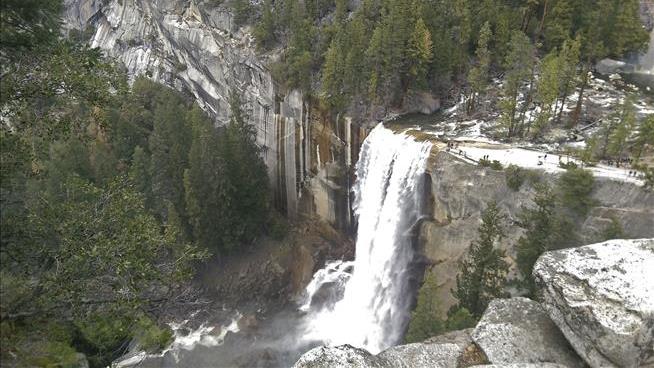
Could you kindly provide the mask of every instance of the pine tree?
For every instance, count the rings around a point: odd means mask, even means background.
[[[610,224],[602,231],[601,236],[604,241],[608,240],[617,239],[624,239],[625,235],[623,227],[619,220],[615,217],[613,215],[610,219]]]
[[[223,249],[231,250],[240,244],[249,243],[264,231],[268,219],[270,206],[269,185],[266,167],[260,155],[260,148],[256,143],[256,132],[254,126],[248,123],[246,115],[242,109],[240,96],[232,91],[230,98],[231,118],[222,138],[221,158],[225,165],[225,176],[228,181],[226,188],[228,201],[224,204],[225,218],[225,224],[222,245]]]
[[[482,223],[479,229],[478,239],[472,243],[469,252],[461,263],[461,269],[456,278],[456,288],[452,291],[454,296],[458,301],[456,308],[466,308],[475,318],[480,318],[491,300],[505,295],[504,288],[509,265],[504,259],[505,255],[503,251],[497,248],[500,242],[505,236],[504,224],[505,216],[501,214],[500,210],[495,202],[490,202],[482,214]]]
[[[190,131],[185,120],[185,112],[186,108],[180,97],[170,89],[166,89],[159,95],[154,108],[154,126],[153,131],[149,138],[149,150],[151,154],[151,172],[153,203],[156,213],[165,218],[166,214],[165,200],[170,201],[174,204],[180,217],[185,219],[183,173],[188,165],[188,154],[190,146]]]
[[[369,70],[366,64],[365,52],[369,42],[369,31],[363,13],[358,12],[348,24],[346,37],[348,41],[346,53],[344,51],[344,73],[345,89],[348,95],[355,96],[366,91],[367,74]]]
[[[540,255],[544,252],[552,248],[552,233],[554,229],[554,220],[555,198],[549,187],[543,186],[536,186],[537,191],[534,200],[535,208],[523,208],[520,218],[519,226],[526,230],[525,235],[518,240],[517,249],[517,264],[523,278],[524,287],[528,290],[529,293],[533,293],[535,286],[533,283],[532,274],[533,266]]]
[[[517,266],[522,276],[521,285],[529,295],[533,295],[535,288],[532,276],[533,266],[542,253],[548,250],[561,248],[572,245],[576,240],[574,232],[568,220],[556,211],[556,205],[557,197],[547,184],[537,184],[533,207],[523,207],[519,215],[518,225],[525,230],[525,234],[517,241]]]
[[[649,115],[640,122],[636,136],[633,149],[634,155],[636,161],[640,160],[645,149],[648,147],[653,150],[654,146],[654,115]]]
[[[500,103],[500,107],[502,111],[501,122],[505,127],[507,131],[507,137],[511,138],[518,134],[520,129],[519,122],[517,117],[519,89],[524,81],[530,74],[532,68],[534,48],[529,39],[525,34],[519,31],[514,31],[511,37],[510,49],[504,64],[507,71],[503,91],[504,96]]]
[[[247,23],[253,11],[253,8],[249,0],[231,0],[231,5],[234,12],[234,24],[239,27]]]
[[[574,9],[569,2],[572,0],[556,0],[551,8],[550,16],[548,18],[544,30],[545,47],[549,50],[551,50],[563,44],[563,42],[569,38],[573,29],[573,25]]]
[[[558,97],[561,66],[561,59],[555,50],[543,58],[540,68],[540,76],[538,80],[536,91],[536,101],[541,109],[534,124],[534,130],[532,133],[534,137],[539,137],[548,124],[553,114],[554,103]]]
[[[488,48],[490,40],[493,36],[491,30],[488,20],[482,27],[479,37],[476,52],[476,64],[470,71],[468,75],[468,83],[470,84],[471,92],[468,104],[468,113],[470,113],[476,109],[478,102],[478,97],[483,93],[487,86],[488,82],[491,59],[491,55]]]
[[[560,123],[568,96],[572,93],[575,86],[575,80],[577,77],[577,72],[580,56],[581,38],[577,37],[578,38],[565,40],[559,55],[560,62],[559,79],[559,96],[560,104],[557,100],[559,107],[558,113],[556,115],[556,122]]]
[[[342,45],[343,41],[339,34],[332,41],[325,56],[322,73],[322,89],[326,99],[330,107],[337,110],[343,108],[346,102],[346,97],[344,93],[344,89],[345,79],[344,81],[345,67],[343,57],[345,51]]]
[[[197,105],[189,114],[188,121],[192,128],[192,142],[189,154],[189,168],[185,170],[184,175],[185,201],[190,225],[195,241],[207,249],[222,251],[222,235],[226,228],[224,218],[230,215],[229,209],[230,199],[228,195],[228,175],[225,170],[225,165],[220,154],[221,141],[218,132]]]
[[[425,274],[424,282],[418,293],[416,309],[412,312],[408,330],[405,337],[405,343],[421,342],[428,338],[442,333],[445,328],[443,321],[439,317],[439,301],[437,293],[438,287],[438,283],[434,273],[427,270]]]
[[[621,113],[620,120],[614,130],[608,137],[609,141],[607,149],[607,153],[615,158],[620,159],[626,151],[628,140],[633,132],[636,125],[636,112],[635,110],[633,96],[630,96],[625,99],[621,108]]]
[[[580,121],[585,91],[588,83],[588,74],[596,61],[608,56],[619,57],[630,51],[642,50],[645,46],[649,37],[646,30],[640,25],[638,0],[585,0],[579,2],[575,10],[578,15],[577,23],[579,27],[577,31],[582,40],[581,51],[583,63],[581,84],[579,89],[578,100],[571,122],[573,126]]]
[[[272,0],[264,0],[262,4],[261,17],[253,29],[253,34],[260,49],[266,50],[272,47],[275,41],[275,34],[276,30],[275,25],[275,18],[273,12]]]
[[[433,47],[431,35],[422,18],[418,18],[409,42],[409,50],[408,54],[410,58],[409,74],[410,74],[416,87],[420,89],[424,89],[428,87],[427,76],[429,66],[432,60],[433,52]]]

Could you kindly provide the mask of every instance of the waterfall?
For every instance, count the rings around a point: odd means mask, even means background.
[[[650,33],[650,39],[648,51],[640,57],[638,65],[640,71],[645,73],[654,74],[654,28]]]
[[[409,284],[409,268],[414,256],[412,245],[412,228],[422,215],[421,198],[425,166],[431,150],[431,143],[419,142],[409,135],[402,133],[397,134],[379,123],[364,141],[356,168],[355,198],[354,209],[358,224],[355,261],[351,262],[334,261],[328,263],[325,268],[317,272],[306,290],[306,299],[300,309],[307,312],[307,324],[304,339],[331,345],[348,344],[365,349],[375,354],[399,342],[408,322],[411,299]]]

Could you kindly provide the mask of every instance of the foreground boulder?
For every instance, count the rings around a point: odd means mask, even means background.
[[[361,368],[382,368],[387,367],[386,363],[365,350],[348,345],[332,347],[321,346],[311,350],[302,355],[300,359],[295,363],[294,368],[348,368],[352,367]]]
[[[591,367],[628,367],[651,366],[654,362],[654,239],[636,240],[614,240],[578,248],[547,252],[541,256],[535,265],[533,274],[542,294],[544,308],[578,353]]]
[[[519,363],[549,363],[560,364],[571,368],[584,366],[583,361],[578,357],[542,307],[534,301],[524,298],[514,298],[510,299],[497,299],[492,301],[472,333],[472,339],[486,355],[490,363],[499,365]]]
[[[421,343],[416,343],[392,347],[377,355],[373,355],[362,349],[355,348],[349,345],[345,345],[334,347],[317,347],[304,354],[295,364],[293,368],[337,368],[341,367],[372,368],[455,368],[488,362],[472,342],[470,335],[471,330],[463,330],[448,333]]]
[[[479,364],[487,362],[486,358],[472,342],[471,336],[472,328],[467,330],[455,331],[444,334],[430,339],[422,343],[416,343],[392,347],[380,353],[378,357],[386,361],[388,367],[399,368],[412,368],[416,367],[435,368],[455,368],[461,366],[468,366],[474,364]]]
[[[517,363],[513,364],[507,364],[495,365],[491,364],[487,365],[479,365],[473,366],[470,368],[567,368],[566,366],[558,364],[550,363]]]

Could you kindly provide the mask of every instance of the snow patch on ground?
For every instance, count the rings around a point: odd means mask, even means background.
[[[513,148],[503,145],[494,145],[486,147],[481,147],[468,144],[462,144],[458,148],[452,149],[448,152],[467,161],[475,164],[485,156],[491,161],[497,160],[505,167],[512,164],[524,168],[541,170],[552,173],[562,173],[566,169],[559,167],[559,162],[574,162],[581,167],[583,166],[582,162],[567,155],[549,154],[545,152],[520,148]],[[584,168],[591,170],[596,177],[607,178],[613,180],[641,185],[644,183],[641,179],[629,175],[630,168],[620,168],[599,164],[596,166]]]

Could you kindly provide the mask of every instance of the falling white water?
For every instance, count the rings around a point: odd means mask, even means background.
[[[425,166],[431,149],[431,143],[418,141],[404,133],[397,134],[380,124],[372,130],[363,144],[359,161],[356,167],[355,201],[354,208],[358,221],[356,256],[351,277],[352,262],[332,262],[315,274],[314,278],[307,288],[307,299],[301,309],[308,312],[305,339],[321,341],[329,345],[348,344],[365,349],[375,354],[399,342],[406,327],[408,320],[411,297],[409,293],[409,267],[414,255],[411,242],[411,230],[421,216],[421,196]],[[327,299],[336,294],[337,300],[315,303],[315,298]]]
[[[645,73],[654,74],[654,28],[650,33],[650,41],[648,50],[645,54],[640,57],[638,65],[640,70]]]

